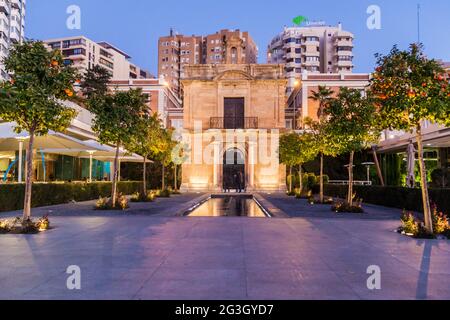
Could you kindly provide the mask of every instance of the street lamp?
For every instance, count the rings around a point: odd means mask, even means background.
[[[95,152],[94,150],[89,150],[87,151],[89,155],[89,183],[92,183],[92,177],[93,161],[93,156]]]
[[[25,140],[29,138],[27,137],[18,137],[20,138],[15,138],[18,140],[19,144],[19,153],[18,158],[19,156],[18,163],[18,183],[22,183],[22,179],[23,173],[22,174],[23,164],[23,145]]]
[[[361,164],[365,166],[366,166],[367,170],[367,181],[368,185],[371,185],[370,174],[370,167],[375,165],[375,163],[373,162],[365,162]]]

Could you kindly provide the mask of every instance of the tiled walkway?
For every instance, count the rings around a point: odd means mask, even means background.
[[[354,217],[336,218],[324,211],[316,214],[292,207],[291,199],[285,199],[281,196],[271,196],[266,199],[274,203],[285,202],[283,211],[291,211],[301,218],[271,219],[227,218],[183,218],[146,215],[143,207],[139,214],[88,216],[70,211],[71,206],[54,208],[52,221],[56,228],[48,232],[30,236],[0,235],[0,298],[9,299],[274,299],[450,299],[450,244],[446,241],[417,241],[392,232],[398,226],[397,211],[387,210],[393,215],[375,219]],[[70,264],[81,267],[81,290],[69,291],[66,286],[66,269]],[[370,291],[367,287],[367,269],[371,264],[381,267],[381,290]],[[199,195],[186,196],[161,200],[160,207],[176,211],[177,203],[186,203]]]

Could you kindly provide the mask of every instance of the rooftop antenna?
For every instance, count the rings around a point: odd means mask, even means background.
[[[422,43],[421,42],[420,25],[420,17],[421,5],[419,4],[417,4],[417,28],[418,44]]]

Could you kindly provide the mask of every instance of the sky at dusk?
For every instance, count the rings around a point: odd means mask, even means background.
[[[324,21],[329,25],[336,25],[341,21],[344,29],[355,34],[355,72],[371,72],[375,62],[374,54],[378,52],[387,53],[395,43],[404,48],[410,43],[417,41],[417,3],[421,3],[421,40],[424,44],[427,53],[430,57],[450,61],[450,0],[444,0],[347,0],[343,1],[327,0],[302,1],[298,0],[267,1],[245,0],[212,1],[198,0],[180,1],[126,0],[27,0],[26,37],[40,40],[66,36],[74,36],[83,35],[95,41],[106,41],[115,45],[132,56],[134,63],[157,74],[157,49],[158,37],[168,34],[171,27],[180,33],[204,35],[216,32],[221,29],[238,29],[249,32],[259,47],[259,63],[266,63],[266,47],[274,36],[281,32],[284,26],[293,26],[292,19],[299,15],[307,16],[309,20]],[[69,5],[78,5],[81,9],[81,30],[69,30],[66,26],[67,15],[66,10]],[[378,5],[381,9],[381,30],[369,30],[366,23],[369,16],[366,11],[370,5]]]

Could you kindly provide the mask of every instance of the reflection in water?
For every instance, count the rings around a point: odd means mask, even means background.
[[[255,201],[251,198],[240,197],[236,197],[228,196],[230,197],[217,198],[213,198],[209,200],[192,212],[189,216],[192,217],[225,217],[223,216],[232,217],[267,217]]]

